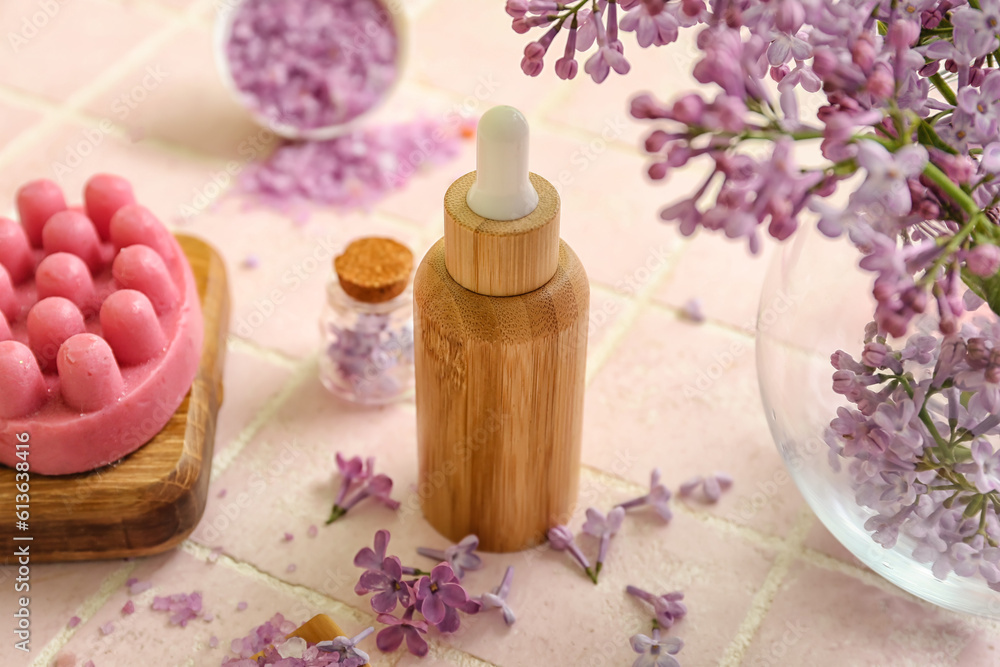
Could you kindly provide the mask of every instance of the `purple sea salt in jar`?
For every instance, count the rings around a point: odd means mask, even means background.
[[[335,273],[327,284],[327,304],[320,322],[323,346],[320,358],[320,378],[325,387],[333,394],[351,402],[373,405],[388,403],[408,395],[414,387],[412,297],[410,280],[413,272],[413,254],[407,247],[389,238],[370,237],[354,240],[334,262]]]
[[[229,4],[220,12],[216,32],[217,61],[225,83],[259,123],[285,138],[322,140],[334,137],[353,127],[385,101],[400,79],[405,55],[405,13],[399,0],[224,0]]]

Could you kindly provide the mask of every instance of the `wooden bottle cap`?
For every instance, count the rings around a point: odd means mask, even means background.
[[[334,267],[340,284],[345,293],[360,301],[368,303],[379,303],[393,299],[406,289],[413,267],[413,254],[406,246],[392,239],[379,237],[366,237],[351,242],[342,254],[335,258]]]
[[[552,278],[558,266],[560,241],[559,236],[560,200],[555,188],[545,179],[533,173],[528,176],[539,197],[538,207],[523,218],[506,221],[489,220],[473,212],[467,204],[468,193],[477,178],[475,170],[455,181],[446,192],[444,200],[445,254],[446,268],[454,280],[468,290],[488,296],[510,296],[524,294],[538,289]]]

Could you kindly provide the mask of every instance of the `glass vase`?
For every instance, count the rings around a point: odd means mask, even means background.
[[[873,274],[858,268],[860,253],[847,239],[830,240],[812,230],[802,229],[775,255],[763,290],[758,319],[757,348],[758,376],[767,420],[775,443],[794,481],[812,510],[837,540],[869,568],[906,591],[947,609],[1000,618],[1000,595],[980,573],[961,577],[953,571],[936,577],[933,559],[928,558],[927,538],[922,536],[916,514],[901,522],[896,541],[887,548],[875,541],[875,511],[858,499],[866,497],[851,466],[865,464],[843,456],[830,446],[830,426],[839,408],[857,408],[833,389],[831,354],[842,349],[860,360],[865,343],[865,330],[876,308],[872,290]],[[912,332],[923,331],[940,339],[931,304],[922,319],[911,324]],[[988,558],[1000,558],[1000,551],[984,550]],[[903,340],[888,340],[897,350],[903,346]],[[991,435],[991,444],[997,449],[999,437]],[[996,317],[983,307],[977,314]]]

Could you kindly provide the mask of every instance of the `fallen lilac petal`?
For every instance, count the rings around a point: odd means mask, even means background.
[[[703,305],[701,299],[697,298],[692,298],[685,302],[681,307],[680,311],[684,318],[695,323],[701,323],[705,321],[706,317],[703,310]]]

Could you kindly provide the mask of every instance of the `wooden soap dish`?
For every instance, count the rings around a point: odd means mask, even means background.
[[[16,490],[14,470],[0,466],[0,506],[9,508],[11,515],[0,522],[0,540],[9,545],[29,545],[32,562],[71,561],[153,555],[174,548],[196,528],[205,508],[211,467],[217,412],[223,397],[222,379],[230,305],[224,262],[210,245],[191,236],[176,236],[192,268],[204,316],[204,339],[201,363],[191,389],[163,430],[150,442],[117,463],[86,473],[53,477],[31,474],[28,530],[16,530],[14,511]],[[12,564],[17,561],[12,548],[4,550],[0,564]],[[12,541],[16,537],[31,537],[31,541]]]

